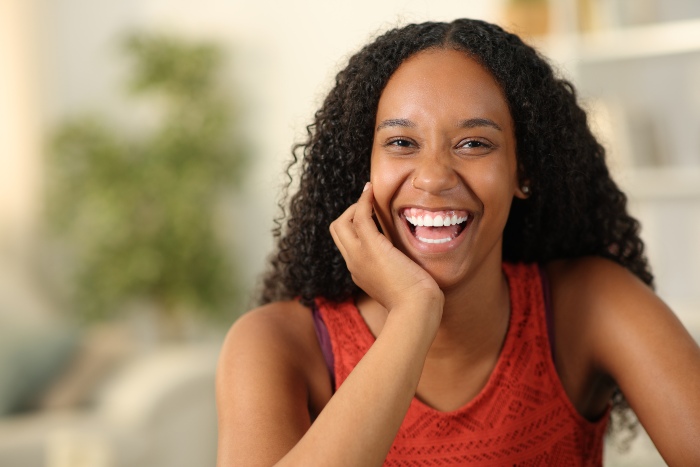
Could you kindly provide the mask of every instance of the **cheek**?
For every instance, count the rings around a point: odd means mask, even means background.
[[[390,233],[391,231],[390,227],[392,223],[391,203],[401,184],[401,170],[394,166],[385,162],[378,161],[373,157],[371,162],[370,179],[373,186],[375,212],[384,233],[391,239]]]
[[[473,170],[470,178],[473,182],[471,186],[477,196],[485,206],[485,214],[502,218],[507,218],[515,191],[517,180],[515,169],[505,161],[482,167],[476,174]]]
[[[370,170],[370,180],[376,188],[381,185],[390,185],[395,177],[396,168],[392,168],[390,163],[384,158],[372,156]]]
[[[374,191],[375,203],[379,203],[381,208],[386,209],[397,189],[400,184],[401,177],[400,173],[401,169],[394,164],[390,164],[388,161],[373,157],[371,161],[370,174],[370,180],[372,183]]]

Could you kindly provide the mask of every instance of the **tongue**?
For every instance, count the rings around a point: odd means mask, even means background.
[[[455,238],[459,231],[459,225],[450,225],[452,226],[438,227],[433,227],[415,226],[415,236],[430,239],[434,239]]]

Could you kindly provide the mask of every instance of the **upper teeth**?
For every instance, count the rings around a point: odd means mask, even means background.
[[[455,214],[450,215],[449,213],[431,214],[427,213],[422,215],[409,215],[408,212],[405,216],[408,222],[415,226],[420,226],[437,227],[455,225],[465,222],[468,218],[468,216],[459,216]]]

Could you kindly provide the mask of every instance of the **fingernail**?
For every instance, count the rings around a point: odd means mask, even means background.
[[[371,182],[367,182],[364,187],[363,190],[363,192],[367,191],[368,187],[369,189],[370,183]]]

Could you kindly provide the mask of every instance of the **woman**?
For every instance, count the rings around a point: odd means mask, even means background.
[[[632,425],[627,400],[670,465],[700,465],[700,349],[667,307],[655,296],[636,221],[626,213],[626,199],[608,175],[603,149],[591,134],[571,84],[554,77],[549,64],[518,38],[493,25],[475,20],[458,20],[451,23],[423,23],[389,31],[352,57],[316,116],[302,150],[300,189],[291,199],[286,224],[278,228],[279,243],[266,278],[261,307],[243,316],[232,328],[222,350],[217,381],[219,420],[219,465],[575,465],[599,465],[611,406],[620,426]]]

